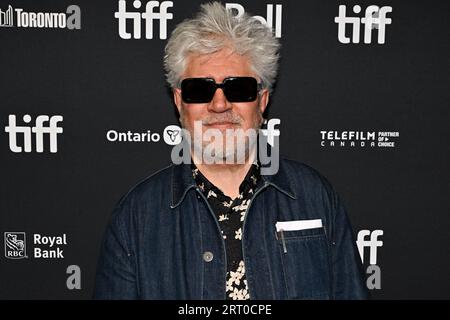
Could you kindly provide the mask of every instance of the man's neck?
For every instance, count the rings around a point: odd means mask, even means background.
[[[240,185],[244,179],[250,168],[253,162],[253,161],[249,159],[243,164],[205,164],[201,162],[197,163],[194,157],[194,163],[201,173],[214,185],[221,190],[224,194],[228,196],[232,199],[236,198],[239,194],[239,189]]]

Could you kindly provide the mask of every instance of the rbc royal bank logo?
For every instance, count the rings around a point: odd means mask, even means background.
[[[25,232],[5,232],[4,235],[5,257],[11,259],[20,259],[27,258],[26,251],[26,236]]]

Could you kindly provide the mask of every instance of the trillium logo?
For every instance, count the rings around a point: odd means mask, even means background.
[[[169,125],[164,129],[163,136],[165,142],[169,145],[176,145],[180,143],[182,139],[181,130],[180,126],[174,125]]]

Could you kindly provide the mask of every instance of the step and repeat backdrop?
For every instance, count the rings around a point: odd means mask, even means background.
[[[0,0],[0,299],[91,299],[100,243],[111,212],[120,197],[140,180],[170,163],[170,152],[174,142],[172,133],[179,125],[173,102],[165,81],[162,63],[166,41],[177,23],[195,14],[203,1],[87,0],[36,1]],[[224,2],[235,15],[247,12],[272,28],[282,44],[279,77],[267,114],[268,129],[279,135],[281,154],[314,167],[329,179],[344,201],[353,225],[356,243],[363,263],[369,289],[374,299],[450,299],[450,219],[448,202],[449,122],[449,1],[349,0],[303,0],[289,1],[253,0]]]

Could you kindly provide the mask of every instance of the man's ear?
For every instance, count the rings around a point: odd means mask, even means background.
[[[182,101],[181,94],[181,89],[179,88],[174,88],[173,91],[174,102],[177,108],[179,113],[181,113],[181,105]]]
[[[261,112],[261,114],[263,114],[268,104],[269,100],[269,90],[267,89],[263,89],[261,95],[260,93],[259,105],[260,106],[258,106]]]

